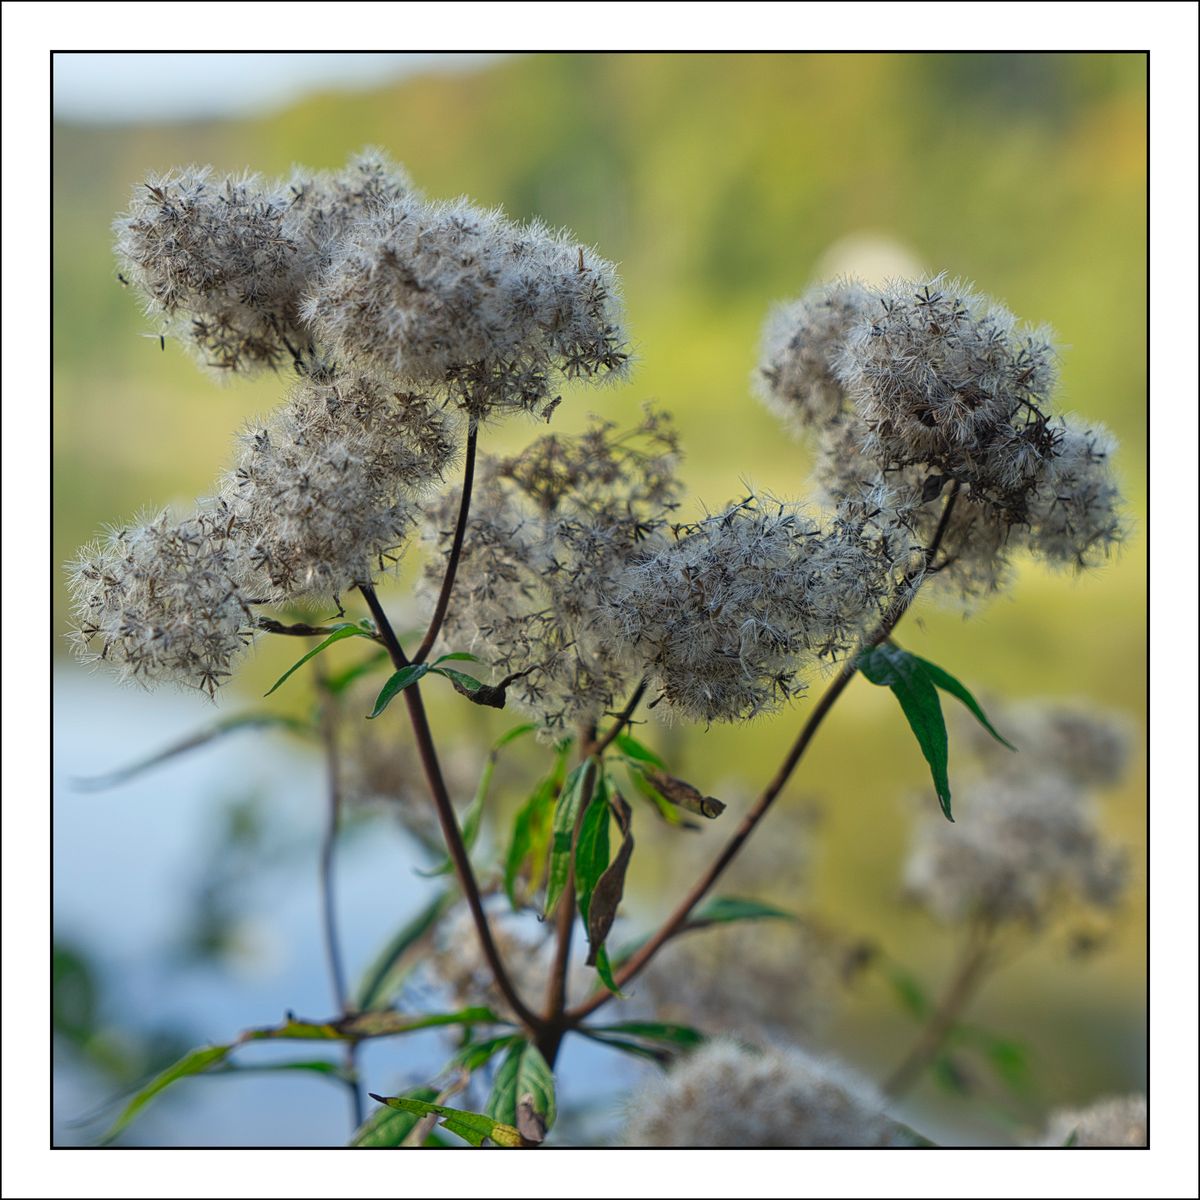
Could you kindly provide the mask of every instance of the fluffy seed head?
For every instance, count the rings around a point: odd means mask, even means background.
[[[866,287],[850,279],[816,286],[798,300],[776,306],[765,325],[755,382],[756,390],[763,402],[798,433],[812,433],[834,422],[845,411],[848,402],[843,384],[836,372],[836,364],[852,328],[869,314],[874,297]]]
[[[628,1108],[625,1144],[642,1147],[721,1147],[740,1148],[881,1147],[905,1144],[902,1131],[883,1114],[883,1101],[869,1084],[839,1063],[816,1057],[798,1048],[756,1051],[730,1041],[717,1040],[706,1044],[659,1077],[649,1080]]]
[[[1041,926],[1068,905],[1079,904],[1108,909],[1119,903],[1127,881],[1127,858],[1124,851],[1110,844],[1101,834],[1090,798],[1061,776],[1029,773],[1016,778],[997,777],[979,781],[958,803],[956,824],[925,817],[917,828],[905,870],[906,891],[941,920],[952,922],[974,919]]]
[[[414,496],[438,484],[455,453],[454,428],[438,407],[422,395],[398,393],[364,376],[337,375],[305,378],[282,407],[244,431],[236,466],[225,478],[225,495],[252,563],[268,587],[290,597],[336,594],[394,564],[418,517]]]
[[[423,389],[443,389],[476,419],[498,410],[545,411],[561,378],[594,379],[623,371],[628,360],[620,320],[615,267],[569,237],[537,222],[523,226],[462,200],[432,204],[410,194],[376,210],[348,231],[331,263],[305,301],[304,314],[337,359]]]
[[[87,663],[104,664],[124,679],[149,687],[168,681],[199,689],[212,698],[252,636],[254,620],[250,606],[253,596],[241,586],[246,566],[232,531],[233,515],[217,501],[178,521],[165,511],[146,523],[115,529],[106,538],[83,549],[69,574],[76,623],[72,635],[78,656]]]
[[[1058,1110],[1051,1114],[1044,1135],[1036,1144],[1045,1147],[1096,1148],[1124,1148],[1145,1147],[1148,1143],[1148,1114],[1147,1101],[1144,1095],[1137,1094],[1121,1097],[1111,1097],[1100,1100],[1085,1108]]]

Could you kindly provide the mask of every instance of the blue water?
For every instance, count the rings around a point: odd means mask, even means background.
[[[172,1028],[197,1045],[231,1040],[243,1028],[279,1022],[286,1010],[318,1019],[334,1012],[320,934],[317,852],[325,802],[321,764],[292,739],[256,731],[237,733],[105,792],[80,792],[71,781],[121,766],[211,723],[219,712],[189,696],[118,689],[107,679],[64,669],[55,678],[54,920],[56,937],[83,947],[102,972],[106,1021],[126,1029]],[[343,1144],[351,1128],[345,1089],[316,1076],[282,1074],[183,1080],[150,1105],[122,1139],[122,1144],[215,1146]],[[417,854],[398,826],[381,819],[348,834],[338,851],[337,900],[348,976],[354,981],[397,927],[432,895],[438,884],[416,876]],[[229,803],[258,796],[265,829],[260,859],[236,893],[241,953],[189,964],[179,962],[179,947],[213,857]],[[628,1087],[642,1068],[577,1040],[563,1051],[559,1107],[588,1105],[598,1118],[588,1128],[610,1126],[614,1095]],[[365,1045],[361,1063],[369,1090],[386,1093],[429,1080],[452,1052],[443,1035],[428,1033]],[[86,1144],[103,1130],[103,1121],[79,1127],[71,1123],[114,1095],[113,1083],[64,1054],[55,1066],[54,1137],[58,1145]],[[320,1056],[310,1044],[296,1043],[239,1051],[243,1061]]]

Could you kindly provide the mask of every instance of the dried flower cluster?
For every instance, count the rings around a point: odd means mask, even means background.
[[[236,467],[225,480],[224,493],[252,568],[263,575],[263,591],[291,598],[315,594],[327,597],[358,583],[367,583],[396,560],[418,517],[417,497],[440,483],[457,450],[454,427],[439,407],[422,395],[395,392],[368,378],[323,374],[302,380],[284,405],[244,432]]]
[[[943,557],[930,568],[968,599],[986,595],[1003,585],[1009,553],[1024,546],[1054,564],[1088,567],[1103,559],[1123,538],[1119,493],[1111,472],[1112,440],[1104,429],[1049,414],[1046,403],[1054,384],[1054,351],[1047,331],[1021,326],[1006,309],[960,283],[939,276],[925,283],[902,281],[873,291],[851,282],[823,286],[776,313],[768,325],[759,372],[760,392],[771,407],[817,437],[821,450],[817,479],[824,493],[851,517],[868,523],[883,540],[928,545],[942,513],[940,499],[952,487],[958,494],[956,511],[943,539]]]
[[[727,1147],[734,1148],[883,1147],[907,1144],[904,1132],[883,1113],[883,1102],[871,1085],[837,1062],[818,1058],[799,1048],[760,1051],[718,1039],[704,1045],[665,1074],[649,1081],[634,1099],[627,1114],[625,1144],[642,1147]]]
[[[446,646],[470,651],[486,659],[500,676],[519,674],[508,695],[554,729],[594,720],[624,698],[641,677],[642,667],[628,640],[614,636],[613,600],[629,567],[669,539],[668,519],[681,489],[676,477],[677,441],[668,417],[650,411],[639,427],[621,434],[609,423],[596,423],[576,441],[545,435],[515,458],[485,460],[481,466],[455,586],[455,599],[442,634]],[[460,496],[452,492],[428,513],[430,537],[448,548]],[[430,585],[438,587],[445,564],[438,555],[427,566]]]
[[[1058,1110],[1050,1115],[1044,1135],[1037,1144],[1043,1147],[1100,1148],[1128,1148],[1145,1147],[1148,1143],[1148,1102],[1143,1094],[1102,1099],[1083,1109]]]
[[[1003,760],[988,746],[983,757],[990,772],[964,791],[955,825],[923,819],[916,832],[904,875],[909,893],[943,921],[980,919],[989,923],[1020,922],[1037,928],[1072,904],[1110,910],[1121,899],[1128,877],[1126,853],[1103,837],[1088,784],[1113,781],[1124,763],[1124,729],[1113,719],[1055,705],[1017,711],[1017,719],[998,718],[1014,738],[1027,733],[1028,741],[1019,741],[1019,754],[1003,751]]]
[[[77,621],[73,637],[79,656],[86,662],[106,664],[122,677],[148,686],[172,679],[203,690],[211,697],[251,638],[253,597],[238,584],[240,553],[231,533],[232,516],[222,503],[206,506],[184,520],[174,520],[165,512],[142,524],[115,529],[106,538],[82,549],[71,567],[69,580]]]
[[[303,313],[319,339],[339,361],[416,387],[442,389],[475,418],[503,410],[546,411],[559,378],[594,378],[622,372],[628,360],[617,305],[615,268],[563,233],[555,233],[539,223],[519,227],[497,211],[483,211],[463,200],[432,204],[411,193],[380,207],[351,229],[304,306]]]

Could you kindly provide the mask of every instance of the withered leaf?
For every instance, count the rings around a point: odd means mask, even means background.
[[[615,857],[597,881],[589,901],[587,915],[589,950],[587,965],[595,967],[597,954],[609,934],[622,898],[626,874],[634,847],[634,839],[631,832],[631,808],[619,793],[613,793],[612,808],[623,836],[622,843]]]
[[[651,770],[646,772],[646,778],[661,794],[669,802],[685,810],[710,819],[720,816],[726,806],[723,802],[713,797],[704,795],[691,784],[662,772]]]
[[[519,1099],[516,1112],[516,1128],[526,1142],[540,1144],[545,1140],[547,1125],[545,1116],[536,1110],[533,1093],[525,1093]]]

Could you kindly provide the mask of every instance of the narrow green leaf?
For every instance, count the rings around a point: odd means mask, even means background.
[[[995,729],[978,703],[968,689],[956,678],[942,668],[927,660],[914,655],[912,657],[922,664],[935,685],[958,699],[963,703],[995,740],[1015,752],[1018,748],[1008,741]]]
[[[687,922],[688,927],[696,928],[706,925],[749,920],[777,919],[793,921],[798,919],[795,914],[775,906],[751,899],[721,896],[710,899],[693,912]]]
[[[105,774],[72,781],[81,790],[102,790],[125,782],[176,757],[208,744],[227,735],[244,729],[267,728],[280,728],[296,734],[312,734],[313,726],[301,719],[280,714],[248,712],[227,717],[147,758]]]
[[[353,1135],[350,1145],[356,1148],[379,1149],[400,1147],[421,1118],[418,1114],[385,1106],[378,1109],[368,1117]],[[414,1099],[427,1102],[434,1100],[437,1095],[437,1088],[427,1087],[416,1090],[412,1095]]]
[[[497,1070],[485,1111],[492,1119],[520,1129],[529,1140],[538,1141],[537,1128],[523,1128],[524,1121],[520,1110],[522,1101],[527,1099],[533,1115],[540,1121],[542,1137],[552,1126],[556,1117],[556,1100],[553,1074],[542,1055],[533,1044],[522,1040],[511,1046]]]
[[[620,733],[616,739],[616,745],[624,755],[638,762],[647,764],[661,770],[667,770],[665,761],[655,752],[628,733]]]
[[[482,663],[484,660],[468,652],[453,652],[441,656],[435,660],[435,666],[448,661],[468,661],[478,663]]]
[[[581,1028],[581,1032],[662,1042],[682,1048],[693,1048],[708,1040],[703,1033],[689,1026],[679,1024],[649,1021],[627,1021],[611,1025]]]
[[[307,662],[335,643],[349,637],[360,637],[373,638],[373,634],[354,623],[345,623],[335,627],[335,632],[331,634],[315,647],[302,656],[298,661],[281,676],[265,695],[269,696],[275,691],[302,666]]]
[[[596,1042],[630,1055],[647,1059],[661,1066],[668,1066],[676,1055],[670,1050],[618,1037],[597,1033],[582,1027],[576,1031]]]
[[[101,1144],[110,1143],[129,1125],[143,1108],[157,1095],[179,1079],[202,1073],[223,1062],[234,1047],[230,1045],[216,1045],[192,1050],[157,1075],[133,1095],[107,1132],[102,1137]]]
[[[616,997],[621,999],[625,999],[625,994],[621,992],[615,978],[613,967],[608,954],[607,947],[602,944],[594,949],[593,960],[592,964],[595,968],[598,976],[606,989]]]
[[[526,722],[516,726],[502,734],[493,745],[492,752],[497,753],[513,742],[533,731],[538,727],[535,723]]]
[[[406,963],[410,950],[426,936],[456,897],[456,891],[447,890],[439,894],[423,909],[400,929],[380,953],[363,978],[355,998],[355,1007],[361,1011],[371,1011],[386,1005],[397,990],[404,975],[412,964]]]
[[[580,913],[586,925],[591,896],[597,883],[609,865],[610,853],[609,829],[611,814],[605,781],[602,774],[593,788],[593,797],[584,815],[575,852],[575,886]]]
[[[544,911],[545,918],[551,916],[565,887],[570,868],[576,822],[586,792],[590,790],[591,782],[597,767],[596,759],[590,758],[574,769],[564,784],[554,811],[552,839]]]
[[[430,668],[431,672],[448,678],[460,688],[468,692],[477,692],[482,685],[482,681],[466,673],[453,669],[434,666]]]
[[[434,1114],[438,1115],[443,1126],[476,1147],[480,1147],[487,1138],[504,1148],[516,1148],[522,1146],[522,1138],[517,1129],[496,1121],[491,1116],[447,1107],[413,1097],[385,1097],[370,1093],[371,1098],[394,1109],[414,1114],[419,1117]]]
[[[451,1025],[506,1024],[490,1008],[472,1007],[451,1013],[417,1015],[405,1014],[390,1010],[358,1013],[324,1022],[308,1021],[290,1016],[280,1025],[250,1029],[239,1035],[238,1044],[255,1041],[273,1040],[357,1041],[371,1038],[395,1036],[427,1028]]]
[[[888,972],[889,981],[899,1004],[917,1020],[926,1020],[932,1008],[930,999],[916,977],[901,968],[895,967]]]
[[[398,693],[424,676],[430,669],[427,663],[411,664],[394,673],[384,685],[376,701],[374,709],[367,719],[375,719],[383,712]]]
[[[479,1069],[498,1053],[523,1040],[520,1035],[509,1034],[478,1041],[471,1041],[456,1053],[450,1064],[451,1068],[460,1068],[472,1073]]]
[[[886,643],[861,651],[858,660],[859,669],[872,684],[889,687],[897,699],[931,771],[936,792],[943,812],[948,820],[953,821],[948,773],[948,738],[937,689],[922,661],[893,645]]]

